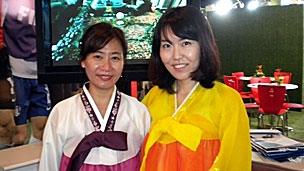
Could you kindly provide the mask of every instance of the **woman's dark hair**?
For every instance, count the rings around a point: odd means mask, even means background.
[[[123,49],[123,56],[125,60],[127,53],[127,42],[125,38],[124,33],[121,29],[114,27],[111,24],[102,22],[93,25],[88,28],[84,34],[80,42],[80,61],[81,61],[85,60],[88,55],[89,54],[97,51],[107,45],[111,40],[116,39],[120,42]]]
[[[206,17],[202,13],[199,9],[189,6],[182,7],[172,8],[165,12],[160,19],[157,24],[154,31],[152,46],[152,53],[149,65],[149,77],[153,84],[158,86],[163,89],[165,89],[170,93],[174,93],[173,86],[175,79],[169,72],[165,67],[161,60],[160,55],[160,50],[161,36],[162,32],[166,37],[166,30],[171,29],[174,34],[179,37],[183,39],[188,39],[198,41],[200,45],[200,60],[198,69],[192,73],[192,80],[199,81],[200,85],[206,88],[213,88],[214,82],[218,77],[220,66],[219,54],[218,50],[212,30],[208,21]]]

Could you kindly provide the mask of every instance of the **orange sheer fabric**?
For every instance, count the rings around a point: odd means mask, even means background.
[[[148,154],[146,162],[146,171],[165,171],[174,170],[187,171],[191,170],[208,171],[211,167],[215,159],[218,154],[220,147],[220,140],[201,140],[201,143],[196,151],[192,151],[184,146],[177,142],[172,143],[168,144],[155,143],[151,149]]]

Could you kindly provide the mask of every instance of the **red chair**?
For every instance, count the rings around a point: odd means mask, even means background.
[[[258,118],[257,116],[258,112],[257,110],[259,109],[259,105],[255,103],[244,103],[249,119],[249,124],[251,128],[252,123],[251,125],[251,118]]]
[[[232,76],[241,77],[241,76],[245,76],[244,72],[240,71],[238,72],[232,72]]]
[[[264,127],[263,118],[264,115],[270,115],[271,118],[270,123],[270,128],[274,128],[273,122],[274,120],[273,116],[278,116],[279,120],[277,126],[279,126],[279,121],[281,120],[282,121],[281,128],[280,128],[283,134],[288,125],[287,119],[287,115],[286,115],[288,110],[284,107],[285,95],[286,91],[285,86],[265,85],[259,85],[258,88],[259,106],[259,110],[260,116],[259,114],[258,126],[260,127]]]
[[[248,95],[245,93],[239,92],[239,90],[238,78],[235,76],[229,76],[225,75],[223,76],[224,82],[225,84],[229,86],[238,91],[240,94],[242,98],[252,98],[252,96]]]
[[[274,73],[274,77],[277,82],[288,84],[291,83],[292,75],[292,73],[291,72],[281,71],[275,71]],[[289,107],[292,108],[298,108],[300,107],[296,104],[289,104]],[[286,96],[287,101],[290,101],[288,100],[288,96],[286,93],[285,97]]]
[[[237,85],[238,87],[237,80],[236,76],[231,76],[225,75],[223,76],[224,84],[225,84],[232,88],[236,90],[238,90],[238,88]]]
[[[240,72],[242,71],[238,72],[234,72],[233,71],[232,76],[236,76],[237,80],[237,91],[242,95],[240,96],[244,99],[252,99],[253,97],[252,93],[250,92],[248,92],[244,91],[244,81],[240,79],[240,77],[245,76],[244,72]]]
[[[244,72],[232,72],[231,76],[232,74],[232,76],[236,76],[236,77],[238,81],[238,91],[241,92],[243,91],[244,85],[243,81],[238,78],[244,76],[245,76]]]
[[[236,90],[238,91],[238,80],[236,76],[230,76],[224,75],[223,77],[224,83],[230,87],[231,87]],[[248,115],[249,115],[249,119],[250,125],[251,127],[251,115],[253,115],[252,113],[248,111],[250,109],[258,109],[258,105],[253,103],[245,103],[245,107],[246,107]],[[246,97],[246,95],[242,95],[240,92],[241,97],[244,98],[252,98],[252,96],[248,95],[250,96]]]
[[[285,84],[291,83],[292,75],[292,73],[291,72],[281,71],[275,71],[273,75],[274,75],[275,80],[277,80],[277,81],[281,79],[282,79],[282,82],[280,83],[287,83]]]
[[[269,83],[271,82],[271,78],[269,77],[253,77],[250,79],[250,83]],[[258,89],[259,88],[251,88],[251,92],[254,99],[257,104],[259,104]]]

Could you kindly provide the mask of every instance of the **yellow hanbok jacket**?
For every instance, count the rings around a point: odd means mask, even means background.
[[[251,170],[251,151],[248,116],[242,100],[238,92],[231,88],[221,83],[216,81],[214,87],[210,89],[203,88],[202,86],[198,85],[182,106],[178,110],[175,114],[175,94],[169,94],[164,90],[156,86],[152,88],[142,101],[148,108],[152,118],[152,125],[149,133],[146,138],[143,148],[141,171],[205,171],[209,170],[216,171],[247,171]]]

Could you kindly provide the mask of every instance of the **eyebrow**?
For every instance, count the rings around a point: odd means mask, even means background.
[[[123,53],[121,52],[115,51],[110,53],[113,55],[121,55]],[[98,53],[105,54],[103,51],[98,50],[94,53]]]
[[[167,39],[162,39],[161,42],[169,42],[171,44],[173,42]]]
[[[110,54],[114,55],[112,54],[117,55],[121,55],[123,53],[119,52],[113,52]]]

